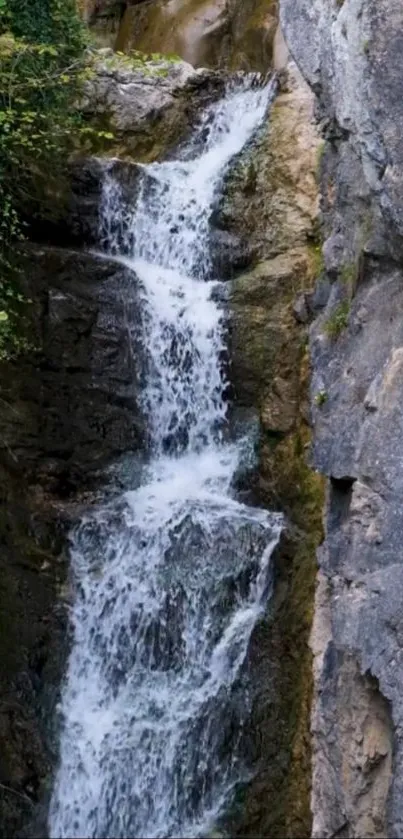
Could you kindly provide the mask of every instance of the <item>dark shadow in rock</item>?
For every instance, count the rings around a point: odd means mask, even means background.
[[[328,517],[328,528],[329,532],[336,530],[342,526],[343,522],[347,521],[351,502],[353,488],[356,478],[348,477],[336,478],[332,476],[330,478]]]

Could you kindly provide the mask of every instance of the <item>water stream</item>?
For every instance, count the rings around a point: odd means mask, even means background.
[[[83,518],[70,537],[75,596],[72,618],[74,637],[61,703],[62,725],[59,766],[50,808],[50,837],[199,837],[208,835],[247,771],[238,744],[248,709],[247,696],[235,698],[235,688],[246,657],[251,634],[270,597],[270,558],[281,531],[282,517],[238,502],[231,486],[242,456],[246,441],[228,442],[225,436],[225,381],[220,362],[224,348],[223,312],[212,291],[219,279],[213,276],[209,250],[209,219],[230,161],[239,152],[265,118],[274,92],[273,85],[255,86],[245,80],[205,112],[191,141],[175,160],[145,167],[135,207],[125,206],[118,183],[106,172],[103,201],[101,238],[108,254],[128,265],[139,284],[144,352],[144,385],[140,399],[147,421],[150,455],[140,487]]]

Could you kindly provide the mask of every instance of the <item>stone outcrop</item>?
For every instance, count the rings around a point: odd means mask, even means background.
[[[0,615],[1,637],[0,666],[0,829],[3,836],[34,836],[45,836],[46,805],[56,753],[56,746],[52,723],[59,694],[59,687],[67,651],[65,585],[67,570],[63,516],[61,510],[49,498],[45,501],[39,486],[37,492],[26,485],[22,464],[15,461],[13,452],[1,453],[0,468]]]
[[[86,85],[80,106],[84,115],[93,125],[114,135],[107,149],[108,155],[144,162],[149,162],[164,157],[176,147],[189,133],[202,108],[222,94],[226,81],[222,74],[201,68],[197,70],[188,63],[168,56],[147,57],[138,55],[128,56],[116,55],[111,49],[106,48],[89,55],[89,63],[92,74]]]
[[[297,0],[281,0],[281,16],[284,33],[293,56],[317,96],[317,114],[324,136],[320,164],[323,247],[323,266],[316,296],[317,317],[311,332],[313,447],[313,465],[327,478],[326,539],[320,551],[314,627],[311,642],[314,655],[315,698],[312,717],[313,757],[313,837],[403,836],[402,774],[403,748],[402,725],[403,712],[402,617],[400,604],[402,520],[402,368],[403,336],[400,312],[401,307],[403,105],[400,94],[403,9],[399,0]]]

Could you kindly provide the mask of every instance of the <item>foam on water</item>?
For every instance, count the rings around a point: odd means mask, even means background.
[[[236,688],[246,657],[251,634],[270,594],[270,557],[281,532],[282,517],[237,502],[230,488],[242,454],[242,444],[223,442],[222,429],[226,411],[223,393],[225,386],[220,360],[224,347],[222,311],[212,297],[209,219],[229,162],[243,147],[266,116],[274,86],[254,87],[246,82],[206,111],[192,140],[177,160],[145,166],[136,207],[125,206],[119,184],[105,171],[101,239],[106,250],[133,270],[140,288],[146,375],[141,400],[147,420],[151,456],[141,486],[110,505],[94,511],[80,522],[70,538],[75,597],[72,618],[74,637],[61,703],[62,723],[59,766],[50,807],[49,828],[51,837],[193,837],[205,835],[216,823],[237,783],[246,776],[239,744],[248,709],[246,695],[235,701]]]

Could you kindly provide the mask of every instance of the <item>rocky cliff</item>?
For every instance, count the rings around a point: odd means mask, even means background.
[[[281,0],[282,27],[291,52],[317,98],[317,117],[324,137],[319,164],[323,245],[323,264],[316,295],[320,305],[310,338],[312,371],[311,398],[314,429],[313,466],[326,476],[325,540],[318,556],[319,564],[312,638],[315,692],[312,716],[313,760],[313,836],[378,837],[403,836],[402,756],[402,612],[401,608],[402,474],[402,273],[401,268],[403,223],[401,58],[403,10],[398,0]]]

